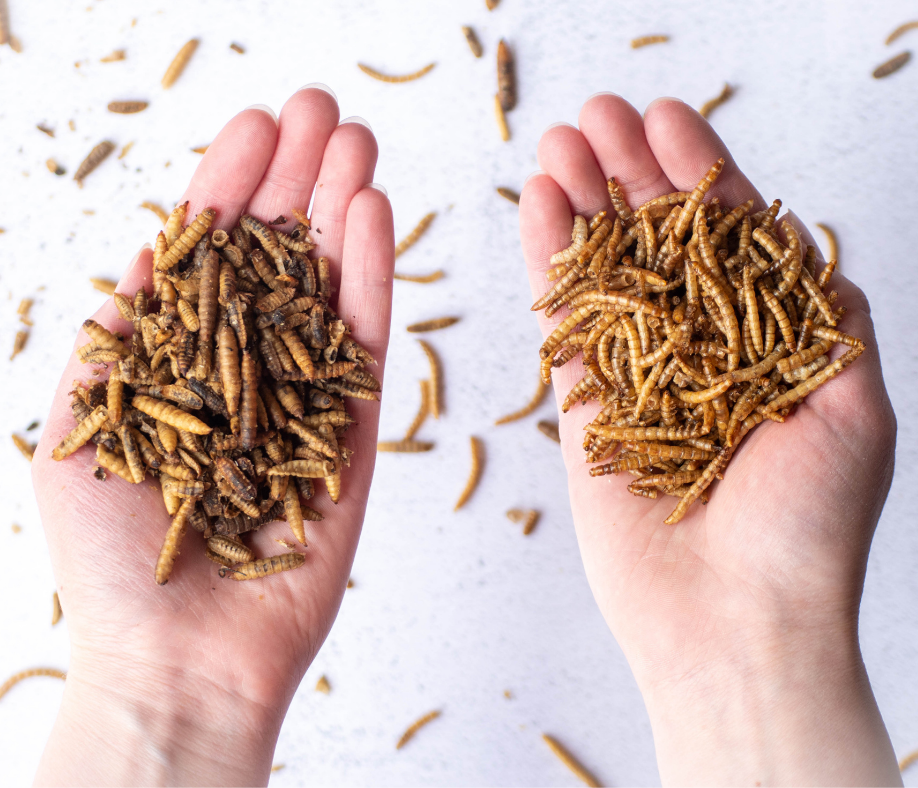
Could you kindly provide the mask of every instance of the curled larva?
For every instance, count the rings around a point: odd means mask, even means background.
[[[396,744],[396,749],[398,750],[404,747],[415,735],[420,729],[441,715],[441,711],[437,710],[428,713],[423,716],[410,725],[402,735]]]
[[[736,89],[726,82],[720,94],[704,103],[699,110],[699,114],[706,119],[709,118],[712,112],[727,101],[733,96]]]
[[[463,490],[453,510],[457,511],[464,506],[471,497],[478,485],[483,468],[484,460],[484,449],[483,444],[479,438],[472,436],[470,439],[472,463],[469,477]]]
[[[436,63],[431,63],[417,71],[404,75],[388,75],[378,71],[362,63],[358,63],[358,68],[369,76],[380,81],[390,83],[402,83],[412,81],[420,78],[427,74],[435,67]]]

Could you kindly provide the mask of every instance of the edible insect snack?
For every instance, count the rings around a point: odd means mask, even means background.
[[[428,73],[435,67],[436,63],[430,63],[417,71],[404,75],[388,75],[378,71],[364,64],[358,63],[358,68],[369,76],[379,81],[390,83],[402,83],[416,80],[422,77]]]
[[[272,228],[252,216],[243,216],[231,233],[208,230],[217,212],[207,208],[183,228],[187,205],[179,205],[167,219],[154,250],[154,293],[113,294],[121,318],[133,324],[133,337],[126,338],[89,319],[82,325],[90,341],[76,351],[82,362],[110,367],[109,382],[75,383],[72,406],[77,425],[51,455],[60,461],[92,440],[98,465],[134,485],[158,476],[167,512],[173,517],[156,564],[155,579],[161,585],[167,583],[189,527],[203,535],[205,555],[222,566],[221,576],[239,580],[259,578],[301,566],[306,558],[299,552],[259,558],[238,537],[270,521],[286,518],[298,543],[305,544],[304,520],[320,520],[323,516],[302,502],[313,495],[314,479],[323,479],[333,504],[341,493],[341,471],[353,452],[343,445],[344,434],[354,420],[346,413],[343,397],[378,400],[379,381],[363,367],[376,362],[353,338],[329,302],[328,261],[285,247]],[[305,225],[298,236],[305,244]]]
[[[793,405],[837,375],[865,350],[864,342],[835,328],[845,309],[833,309],[835,293],[825,293],[836,264],[833,260],[816,276],[815,249],[808,248],[791,222],[774,225],[781,201],[753,214],[751,199],[730,210],[715,201],[702,202],[725,164],[720,158],[692,191],[656,197],[632,212],[612,178],[607,186],[618,216],[614,220],[603,211],[593,218],[584,241],[584,219],[575,222],[572,248],[552,257],[555,284],[531,308],[551,314],[564,306],[570,311],[540,347],[542,380],[549,383],[552,370],[581,355],[584,374],[567,395],[561,408],[564,413],[578,402],[598,401],[603,409],[585,428],[586,461],[600,464],[590,470],[592,477],[629,471],[636,477],[627,489],[640,497],[674,496],[680,501],[665,523],[674,525],[725,469],[742,438],[765,419],[783,423]],[[834,344],[846,345],[846,352],[831,362],[828,353]]]

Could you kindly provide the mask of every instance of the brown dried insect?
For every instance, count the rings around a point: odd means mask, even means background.
[[[94,147],[87,156],[80,164],[73,178],[82,189],[82,181],[92,172],[111,154],[115,147],[114,143],[108,140],[105,140]]]
[[[149,102],[138,100],[132,100],[130,101],[113,101],[108,104],[107,108],[109,112],[120,114],[135,114],[143,111],[149,106]]]
[[[401,241],[395,246],[395,257],[397,258],[415,244],[426,231],[436,216],[436,212],[430,212],[422,218],[411,232]]]
[[[253,561],[231,568],[222,567],[219,571],[220,577],[226,577],[228,573],[232,580],[241,581],[263,578],[268,576],[300,567],[306,562],[305,554],[292,552]]]
[[[399,750],[405,746],[415,735],[420,729],[441,715],[441,711],[437,710],[428,713],[423,716],[410,725],[402,735],[396,744],[396,749]]]
[[[631,48],[636,49],[655,44],[670,42],[670,36],[666,35],[646,35],[631,40]]]
[[[502,141],[506,142],[511,139],[511,133],[506,119],[505,112],[502,106],[500,94],[495,94],[495,115],[497,122],[499,131]]]
[[[464,506],[471,497],[477,487],[483,470],[484,460],[484,448],[483,444],[479,438],[472,436],[470,440],[472,461],[470,474],[465,486],[453,510],[457,511]]]
[[[501,109],[505,112],[511,111],[516,106],[517,100],[514,60],[511,52],[505,41],[501,39],[498,44],[497,55],[497,72],[498,94]]]
[[[529,535],[533,531],[537,524],[539,517],[539,513],[535,510],[510,509],[506,512],[506,516],[514,523],[524,522],[523,535]]]
[[[162,87],[167,90],[176,82],[183,72],[199,44],[199,39],[191,39],[181,48],[169,65],[161,81]]]
[[[460,317],[444,317],[412,324],[407,327],[407,331],[411,333],[423,333],[442,329],[453,325],[459,321]]]
[[[13,442],[17,449],[21,452],[23,456],[31,462],[36,448],[36,444],[32,444],[17,434],[13,433],[11,437]]]
[[[827,260],[838,260],[838,244],[836,235],[832,229],[825,224],[817,222],[816,225],[826,236],[828,244],[828,249]]]
[[[240,54],[244,54],[246,49],[239,44],[234,42],[230,44],[230,49]]]
[[[476,34],[472,28],[468,26],[464,26],[461,28],[470,49],[476,58],[480,58],[483,54],[483,50],[480,42]]]
[[[382,73],[364,64],[358,63],[358,68],[370,77],[383,82],[392,83],[402,83],[412,81],[420,78],[427,74],[435,67],[436,62],[429,64],[417,71],[404,75],[399,75],[395,76]]]
[[[397,272],[393,273],[393,279],[398,280],[424,284],[436,282],[445,276],[445,272],[441,270],[439,270],[427,275],[410,275]]]
[[[593,788],[599,788],[601,784],[598,779],[594,776],[564,747],[553,737],[547,734],[542,735],[543,740],[562,763],[570,769],[578,778],[587,785]]]
[[[904,51],[880,65],[874,70],[872,74],[875,79],[880,79],[888,76],[899,70],[909,62],[911,55],[911,51]]]
[[[706,119],[709,118],[712,112],[731,98],[735,92],[735,88],[726,82],[720,94],[704,103],[699,110],[699,114]]]
[[[377,443],[377,451],[389,453],[415,453],[431,451],[434,447],[434,444],[430,442],[425,442],[409,440],[404,440],[400,441],[386,441]]]
[[[520,194],[506,187],[498,187],[496,190],[498,194],[518,206],[520,202]]]
[[[45,668],[33,668],[16,673],[3,683],[0,687],[0,699],[6,695],[15,685],[28,678],[44,676],[66,680],[66,673],[57,669]]]
[[[555,442],[560,444],[559,426],[557,422],[553,422],[545,420],[537,422],[537,427],[542,433]]]

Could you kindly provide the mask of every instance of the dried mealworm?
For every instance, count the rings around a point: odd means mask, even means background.
[[[136,395],[131,402],[132,406],[147,415],[179,430],[185,430],[194,434],[205,435],[211,432],[212,428],[196,417],[168,403],[143,395]]]
[[[409,325],[406,330],[411,333],[421,333],[433,331],[445,328],[453,325],[459,321],[460,317],[443,317]]]
[[[240,54],[244,54],[246,49],[239,44],[234,42],[230,44],[230,49]]]
[[[523,522],[523,535],[529,535],[535,528],[539,518],[539,513],[535,510],[527,510],[511,509],[506,514],[511,521],[516,523]]]
[[[191,497],[185,499],[172,521],[166,535],[155,569],[155,580],[158,585],[165,585],[168,581],[184,535],[189,516],[195,507],[197,498]]]
[[[37,445],[30,443],[17,434],[13,433],[11,437],[13,442],[16,447],[23,455],[27,459],[31,462]]]
[[[420,380],[421,397],[421,401],[419,409],[414,419],[405,434],[404,441],[411,441],[420,428],[423,424],[430,412],[429,407],[430,393],[429,395],[430,381],[425,380]]]
[[[468,26],[464,26],[461,28],[463,33],[471,51],[476,58],[480,58],[483,52],[481,44],[476,34],[472,28]]]
[[[816,225],[826,236],[828,245],[828,252],[826,259],[829,261],[838,259],[838,244],[836,235],[832,229],[825,224],[817,222]]]
[[[108,412],[105,406],[99,405],[64,438],[52,452],[52,458],[57,461],[62,460],[87,443],[108,419]]]
[[[441,711],[435,710],[426,714],[410,725],[400,738],[396,744],[396,749],[399,750],[405,746],[415,735],[420,729],[441,715]]]
[[[73,179],[81,188],[83,180],[101,164],[104,159],[108,157],[115,148],[115,144],[111,141],[105,140],[94,147],[78,167]]]
[[[410,275],[397,272],[393,273],[393,279],[418,283],[432,283],[441,279],[445,276],[445,272],[441,270],[439,270],[427,275]]]
[[[704,103],[699,110],[699,114],[706,119],[709,118],[712,112],[731,98],[735,92],[735,88],[726,82],[720,94]]]
[[[496,190],[499,195],[512,202],[518,206],[520,202],[520,194],[506,187],[498,187]]]
[[[108,104],[107,108],[109,112],[120,114],[133,114],[138,113],[146,109],[149,105],[147,101],[134,100],[132,101],[113,101]]]
[[[220,535],[214,535],[207,540],[207,545],[210,550],[234,563],[246,563],[254,560],[254,555],[251,549],[237,541],[226,536]]]
[[[593,788],[598,788],[601,784],[575,757],[554,738],[547,734],[543,734],[542,738],[551,750],[565,766],[566,766],[583,782],[587,785]]]
[[[879,79],[887,77],[900,69],[907,64],[911,57],[911,51],[904,51],[877,67],[872,74],[874,78]]]
[[[409,440],[403,440],[401,441],[386,441],[377,443],[377,451],[381,452],[396,453],[415,453],[431,451],[434,447],[434,443]]]
[[[125,144],[122,148],[118,155],[118,160],[124,159],[129,152],[133,148],[134,142],[132,141]]]
[[[40,131],[53,138],[55,137],[55,133],[53,129],[41,123],[36,125],[36,128]]]
[[[33,677],[44,676],[66,680],[66,673],[57,669],[45,668],[33,668],[15,674],[6,681],[0,687],[0,699],[6,695],[15,685],[24,680]]]
[[[167,90],[176,82],[183,72],[199,44],[199,39],[191,39],[181,48],[169,65],[161,81],[162,87]]]
[[[495,425],[499,425],[509,423],[524,418],[536,410],[542,402],[550,387],[540,380],[535,393],[529,402],[521,409],[499,419],[495,421]]]
[[[358,63],[358,68],[369,76],[380,81],[390,83],[402,83],[412,81],[420,78],[427,74],[435,67],[436,62],[429,64],[417,71],[409,74],[393,76],[384,74],[364,64]]]
[[[442,378],[441,365],[438,356],[430,344],[424,340],[418,340],[427,358],[430,367],[429,390],[430,397],[429,402],[429,408],[430,414],[435,419],[439,420],[441,412],[443,411],[442,402]],[[433,330],[428,328],[422,330]]]
[[[499,131],[502,141],[506,142],[511,139],[511,134],[501,102],[500,93],[495,94],[495,115],[497,122]]]
[[[503,39],[498,42],[497,57],[497,73],[498,95],[501,108],[505,113],[515,108],[517,102],[514,60],[509,48]]]
[[[52,599],[52,618],[51,625],[56,626],[63,616],[63,613],[59,598],[58,592],[54,591]]]
[[[156,262],[155,270],[167,271],[175,266],[179,260],[190,252],[205,234],[215,219],[216,211],[212,208],[207,208],[195,217],[194,221],[177,236],[174,241],[170,241],[170,234],[172,217],[178,215],[178,207],[170,217],[164,229],[168,248],[164,255]],[[181,229],[180,220],[176,231]],[[184,215],[183,209],[180,215]]]
[[[118,284],[113,280],[105,278],[92,277],[88,278],[95,289],[108,295],[113,295]]]
[[[395,246],[395,257],[397,258],[415,244],[426,231],[436,216],[436,212],[431,212],[424,216],[410,233],[401,241]]]
[[[300,553],[292,552],[257,560],[231,568],[222,568],[218,571],[221,577],[226,577],[229,572],[232,580],[241,581],[262,578],[278,573],[295,569],[305,564],[306,556]]]
[[[665,35],[646,35],[631,40],[631,49],[637,49],[650,45],[669,42],[671,36]]]
[[[914,29],[918,28],[918,21],[911,21],[902,24],[890,33],[885,42],[887,46],[892,43],[904,34]]]
[[[475,490],[480,479],[483,468],[484,460],[484,449],[483,444],[479,438],[472,436],[470,440],[472,461],[470,474],[465,487],[462,492],[453,510],[457,511],[464,506],[471,497]]]

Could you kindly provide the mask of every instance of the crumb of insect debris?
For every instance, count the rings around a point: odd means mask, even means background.
[[[106,481],[107,476],[105,470],[100,466],[95,468],[93,475],[96,479],[103,482]]]
[[[330,684],[324,675],[319,678],[314,691],[320,692],[325,694],[329,694],[331,690]]]
[[[38,427],[40,423],[38,420],[34,420],[26,427],[26,431],[32,431]]]
[[[164,168],[168,168],[170,167],[172,163],[171,160],[167,160],[164,165]]]
[[[52,605],[52,626],[56,626],[63,616],[63,613],[60,602],[58,593],[56,590],[53,594]]]
[[[520,194],[508,188],[504,187],[498,187],[497,192],[499,195],[512,202],[519,205],[520,201]]]
[[[50,137],[55,138],[55,130],[43,124],[40,123],[36,125],[37,129]]]
[[[204,145],[198,147],[192,148],[191,151],[198,154],[205,154],[208,149],[210,145]]]
[[[46,162],[46,166],[50,172],[58,176],[66,175],[66,169],[62,166],[53,158],[49,158]]]
[[[462,30],[471,51],[476,58],[480,58],[483,54],[483,50],[480,42],[473,28],[463,25]]]
[[[122,49],[117,49],[108,55],[100,58],[100,62],[107,63],[121,61],[126,59],[126,50]]]
[[[15,523],[11,525],[12,533],[17,534],[21,533],[22,529],[23,528],[19,525]]]
[[[34,300],[30,298],[22,298],[17,308],[17,315],[19,315],[21,320],[25,321],[27,319],[34,302]]]
[[[271,770],[272,773],[277,772],[284,769],[286,764],[282,763],[278,763],[280,764],[276,764],[272,765]]]
[[[274,541],[280,544],[290,550],[296,549],[296,544],[285,539],[279,538],[275,538]]]
[[[239,44],[234,42],[230,44],[230,49],[240,54],[244,54],[246,49]]]
[[[349,578],[347,582],[346,588],[349,589],[354,588],[355,584],[353,580],[354,579]]]
[[[11,436],[13,442],[16,447],[23,455],[27,459],[31,462],[33,458],[36,447],[36,444],[30,443],[17,434],[13,433]]]
[[[75,131],[76,129],[75,123],[72,119],[68,121],[68,126],[71,131]]]
[[[23,50],[22,42],[14,35],[10,35],[9,40],[9,45],[12,51],[20,54]]]
[[[508,689],[504,690],[503,694],[505,698],[509,700],[513,698],[513,696],[510,690]]]
[[[21,330],[16,333],[14,340],[14,344],[12,353],[9,360],[12,360],[24,350],[29,336],[29,332]]]

